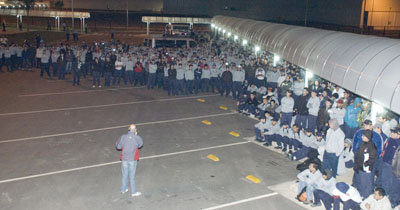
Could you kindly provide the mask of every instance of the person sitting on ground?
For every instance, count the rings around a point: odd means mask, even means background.
[[[362,199],[358,191],[353,187],[343,182],[340,182],[336,184],[335,188],[332,193],[334,197],[334,205],[333,210],[339,210],[340,208],[340,203],[343,203],[343,210],[351,210],[349,209],[356,210],[360,210],[360,204],[362,201]]]
[[[266,124],[266,119],[267,118],[263,117],[259,120],[261,121],[255,125],[254,128],[256,136],[256,140],[260,142],[263,141],[264,137],[264,132],[267,132],[269,128],[267,122]]]
[[[333,173],[330,169],[326,169],[323,173],[321,178],[320,179],[317,183],[317,187],[314,191],[314,202],[311,207],[314,207],[321,206],[321,201],[322,201],[324,205],[326,210],[330,210],[332,208],[333,200],[332,193],[335,188],[336,183],[336,179],[333,177]]]
[[[272,116],[273,115],[275,116],[276,113],[280,113],[280,107],[279,107],[274,99],[271,99],[269,105],[268,107],[267,105],[266,111],[270,112]]]
[[[277,145],[275,148],[276,149],[282,149],[283,152],[286,152],[289,144],[289,137],[294,135],[290,133],[292,133],[293,132],[291,128],[289,127],[289,123],[286,121],[285,120],[282,124],[282,126],[280,129],[280,130],[279,134],[276,135],[276,139]]]
[[[298,190],[298,195],[302,192],[305,187],[306,189],[306,201],[302,202],[305,204],[310,204],[313,198],[313,193],[318,184],[318,182],[322,176],[321,172],[318,169],[318,164],[314,163],[310,163],[308,169],[305,170],[298,174],[297,177],[299,179]]]
[[[392,210],[390,201],[386,195],[386,194],[383,188],[379,187],[377,187],[376,189],[375,187],[373,194],[369,195],[363,202],[361,202],[360,206],[362,210]]]
[[[244,109],[245,111],[246,106],[246,102],[248,98],[248,96],[247,92],[243,92],[239,98],[239,100],[237,102],[238,112],[241,113],[245,114]]]
[[[303,146],[298,151],[294,152],[291,154],[286,154],[288,155],[288,159],[293,160],[298,160],[302,159],[306,157],[308,153],[314,150],[317,150],[320,143],[318,142],[316,137],[313,134],[312,129],[306,129],[305,133],[301,133],[300,136],[300,141]]]
[[[288,153],[291,154],[295,151],[299,150],[303,145],[302,144],[300,140],[300,137],[302,133],[302,131],[300,131],[299,126],[297,124],[293,124],[292,127],[292,132],[289,133],[289,137],[288,148],[289,149]]]
[[[251,93],[249,98],[247,98],[245,108],[244,110],[252,117],[255,117],[256,113],[256,110],[259,103],[256,98],[255,94],[257,93],[253,92]]]
[[[263,116],[265,112],[265,111],[269,104],[268,105],[268,101],[267,96],[263,96],[262,99],[262,103],[260,103],[257,107],[256,112],[256,116]]]
[[[268,131],[264,133],[264,142],[265,142],[264,146],[268,146],[267,147],[272,145],[272,141],[276,141],[276,135],[279,134],[280,130],[279,121],[278,123],[279,119],[275,117],[274,117],[271,122],[271,126],[269,130]]]

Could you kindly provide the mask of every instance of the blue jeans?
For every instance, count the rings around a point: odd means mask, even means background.
[[[292,120],[293,112],[282,112],[281,115],[282,113],[281,123],[281,127],[283,123],[286,122],[287,122],[287,123],[289,126],[290,128]]]
[[[67,74],[71,73],[72,63],[73,62],[67,62],[66,65],[65,73],[69,73]]]
[[[349,209],[355,210],[359,210],[360,208],[360,204],[350,199],[350,200],[343,202],[345,201],[343,201],[339,198],[335,199],[334,200],[334,206],[333,210],[340,210],[340,203],[343,203],[343,210],[351,210]]]
[[[149,73],[148,78],[147,88],[154,88],[154,87],[156,83],[156,73]]]
[[[315,133],[315,129],[317,124],[317,116],[315,116],[310,114],[307,116],[307,120],[308,124],[307,128],[310,128],[311,129],[313,134]]]
[[[339,157],[334,153],[329,153],[325,151],[323,158],[322,164],[322,168],[321,171],[323,171],[328,168],[329,169],[331,169],[333,173],[333,177],[337,178],[336,177],[337,173],[338,161]]]
[[[98,71],[93,71],[92,76],[93,74],[93,85],[95,86],[97,86],[95,85],[100,86],[100,72]]]
[[[300,193],[305,186],[306,188],[307,201],[311,201],[313,197],[313,193],[316,186],[315,184],[310,185],[303,181],[300,181],[298,187],[298,194],[300,194]]]
[[[234,81],[232,87],[232,93],[233,99],[234,99],[238,100],[240,96],[242,82],[236,81]]]
[[[330,210],[332,208],[333,200],[334,202],[333,197],[324,191],[317,189],[318,190],[314,190],[314,203],[316,204],[320,204],[321,200],[322,201],[324,205],[326,210]]]
[[[122,175],[122,181],[121,192],[125,192],[128,188],[128,184],[130,181],[131,189],[131,194],[135,194],[136,192],[136,183],[135,178],[137,163],[137,161],[122,161],[122,167],[121,165]]]
[[[296,115],[295,125],[296,124],[298,125],[300,129],[305,129],[307,125],[307,115]]]

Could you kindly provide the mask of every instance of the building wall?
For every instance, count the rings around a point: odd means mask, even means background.
[[[362,0],[333,0],[335,1],[329,0],[309,0],[309,11],[310,21],[339,25],[352,26],[360,26],[362,2]]]
[[[307,18],[308,22],[321,22],[331,24],[358,26],[360,25],[361,11],[362,0],[275,0],[249,0],[245,1],[241,0],[164,0],[164,14],[171,14],[198,15],[211,17],[217,15],[223,15],[269,21],[275,22],[292,23],[300,24],[304,23],[306,11],[306,4],[308,7]]]
[[[93,10],[126,10],[127,0],[74,0],[74,8],[78,9]],[[143,11],[158,12],[162,11],[163,5],[163,0],[128,0],[128,6],[130,11]],[[64,8],[71,8],[71,0],[63,0]],[[52,0],[53,3],[58,0]]]
[[[369,12],[368,13],[368,25],[370,26],[374,26],[374,28],[380,29],[384,27],[391,28],[399,29],[400,27],[400,1],[398,0],[366,0],[365,11]]]
[[[211,17],[218,15],[224,15],[237,17],[263,20],[270,21],[300,21],[304,19],[305,9],[305,3],[301,0],[249,0],[245,1],[241,0],[164,0],[164,8],[163,10],[164,14],[172,14],[195,15]]]

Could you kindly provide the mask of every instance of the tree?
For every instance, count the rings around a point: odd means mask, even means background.
[[[27,13],[27,18],[29,19],[29,15],[30,11],[34,6],[34,4],[36,0],[23,0],[23,1],[25,5],[25,9]],[[28,19],[27,24],[27,31],[29,31],[30,23],[30,22]]]
[[[54,6],[56,7],[54,8],[61,9],[64,5],[63,1],[60,0],[54,3],[56,4]]]

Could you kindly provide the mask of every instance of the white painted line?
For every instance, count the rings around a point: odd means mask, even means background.
[[[248,202],[265,198],[277,195],[279,194],[277,192],[273,192],[273,193],[266,194],[258,196],[245,199],[229,203],[216,206],[203,209],[204,210],[212,210],[219,209],[235,205],[243,203]]]
[[[197,98],[218,96],[216,93],[212,95],[193,96],[187,97],[174,98],[158,99],[152,100],[138,101],[130,102],[118,103],[110,104],[98,105],[86,106],[67,108],[52,109],[44,110],[28,111],[22,112],[4,113],[0,113],[0,116],[20,115],[27,114],[31,114],[49,112],[65,111],[72,110],[86,109],[93,108],[99,108],[115,106],[138,104],[154,102],[161,102],[168,101],[183,100]]]
[[[121,163],[121,161],[115,161],[113,162],[105,163],[87,166],[69,169],[51,172],[39,174],[28,176],[10,179],[8,179],[0,181],[0,184],[18,181],[35,178],[46,176],[59,174],[64,173],[81,170],[100,167],[110,165]],[[250,143],[246,141],[242,142],[233,143],[215,146],[202,148],[183,151],[170,153],[163,154],[144,157],[141,157],[140,160],[143,160],[156,158],[170,156],[188,153],[190,153],[207,150],[219,148],[221,148],[233,146],[245,144]]]
[[[18,97],[25,97],[42,96],[58,95],[69,94],[86,93],[91,93],[109,91],[118,90],[135,89],[139,89],[146,88],[146,86],[142,86],[138,87],[134,87],[118,88],[112,88],[106,89],[108,88],[90,90],[72,91],[57,92],[49,93],[28,94],[24,95],[18,95]]]
[[[70,135],[85,133],[101,131],[108,130],[123,128],[126,128],[130,125],[126,124],[128,125],[124,125],[109,127],[103,128],[93,129],[78,131],[63,133],[47,135],[31,137],[22,138],[6,140],[0,140],[0,144],[4,143],[8,143],[15,142],[31,140],[47,138],[52,137],[56,137]],[[221,116],[230,115],[236,114],[236,112],[231,112],[229,113],[225,113],[209,115],[197,116],[195,117],[181,118],[169,120],[157,121],[150,122],[138,123],[135,125],[139,126],[144,125],[157,124],[173,122],[191,120],[204,118]]]

